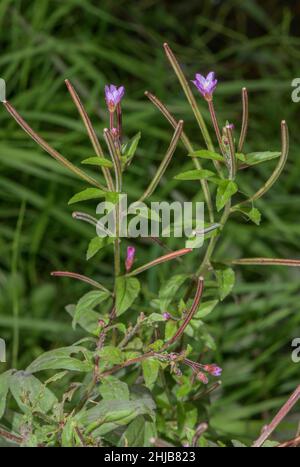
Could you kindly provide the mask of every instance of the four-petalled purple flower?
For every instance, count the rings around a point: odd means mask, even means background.
[[[106,85],[105,88],[105,97],[109,112],[113,113],[125,94],[125,87],[121,85],[118,89],[115,85],[111,84],[112,85]]]
[[[211,101],[212,99],[213,93],[217,85],[217,79],[215,79],[215,74],[214,72],[210,72],[206,77],[198,73],[195,76],[195,80],[192,80],[193,83],[197,88],[202,95],[207,101]]]
[[[134,262],[135,256],[135,248],[131,246],[130,245],[127,249],[127,254],[125,264],[126,270],[128,273],[131,269]]]
[[[204,367],[205,371],[206,371],[212,375],[216,377],[218,377],[222,375],[222,368],[219,367],[215,364],[211,364],[209,365],[205,365]]]

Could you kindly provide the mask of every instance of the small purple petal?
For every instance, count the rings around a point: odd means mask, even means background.
[[[120,102],[124,95],[125,91],[125,90],[124,86],[120,86],[118,89],[115,85],[111,84],[112,85],[106,85],[105,88],[105,97],[108,108],[110,112],[114,112],[116,108],[116,107]]]
[[[211,73],[210,71],[206,77],[198,73],[195,76],[195,80],[192,81],[195,86],[196,86],[198,90],[203,96],[206,100],[210,100],[212,99],[212,95],[216,87],[218,82],[215,78],[215,73],[212,71]]]

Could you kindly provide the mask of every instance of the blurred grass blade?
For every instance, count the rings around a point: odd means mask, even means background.
[[[11,267],[13,283],[17,284],[18,263],[20,251],[20,247],[21,233],[25,214],[26,206],[25,200],[23,201],[20,209],[15,232],[14,236]],[[20,309],[19,304],[18,287],[16,286],[12,288],[12,294],[13,316],[14,320],[13,329],[12,359],[12,367],[16,369],[18,364],[19,344],[19,313]]]
[[[281,266],[300,267],[300,260],[290,259],[267,258],[266,258],[241,258],[243,259],[239,259],[231,261],[231,264],[240,265],[263,265],[270,266],[274,265],[277,266]]]

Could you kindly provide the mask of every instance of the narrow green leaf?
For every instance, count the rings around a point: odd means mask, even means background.
[[[122,352],[119,348],[112,346],[105,346],[97,353],[100,357],[101,364],[103,362],[108,363],[111,365],[118,364],[122,363],[124,361],[124,357]]]
[[[197,180],[201,180],[208,179],[208,178],[216,176],[217,175],[213,172],[208,170],[200,169],[202,170],[192,170],[185,172],[181,173],[174,177],[176,181],[177,180],[188,181]]]
[[[219,302],[218,300],[209,300],[211,301],[202,302],[199,307],[198,310],[195,315],[194,318],[199,319],[201,319],[205,317],[213,311],[216,306]]]
[[[251,166],[265,162],[271,160],[278,158],[281,154],[280,152],[276,152],[266,151],[264,152],[256,152],[250,153],[245,156],[245,162],[246,164]]]
[[[96,199],[107,196],[107,192],[105,192],[99,189],[95,188],[88,188],[76,194],[69,200],[68,204],[70,205],[75,203],[92,199]]]
[[[112,237],[95,237],[90,241],[87,252],[86,257],[87,260],[91,259],[94,256],[102,249],[114,243],[114,238]]]
[[[141,136],[141,132],[138,132],[135,136],[122,146],[122,155],[126,157],[127,160],[129,160],[133,158],[137,149]]]
[[[217,210],[220,211],[226,204],[234,194],[238,191],[238,187],[236,183],[230,180],[223,180],[219,185],[217,190],[216,203]]]
[[[251,221],[257,225],[260,225],[261,219],[261,213],[257,208],[251,207],[250,208],[244,207],[240,206],[242,207],[238,207],[234,208],[234,211],[238,211],[242,213],[248,217]]]
[[[113,165],[111,161],[107,159],[101,157],[95,156],[96,157],[91,157],[84,160],[81,163],[85,165],[92,165],[109,168],[113,168]]]
[[[26,370],[29,373],[34,373],[45,370],[64,370],[84,372],[88,372],[92,370],[92,364],[86,361],[82,361],[75,358],[71,357],[72,354],[76,354],[85,350],[83,347],[75,346],[70,346],[53,350],[46,352],[40,356],[29,365]]]
[[[129,390],[128,385],[120,380],[114,376],[111,375],[104,378],[99,388],[99,391],[103,399],[112,400],[129,400]]]
[[[175,297],[177,292],[182,285],[187,279],[189,276],[186,274],[179,274],[170,278],[162,287],[159,292],[160,311],[164,312],[168,310],[167,309],[169,305]]]
[[[224,158],[220,154],[207,150],[197,150],[187,155],[190,157],[194,157],[206,159],[219,161],[224,162]]]
[[[116,313],[118,317],[122,314],[130,307],[137,297],[140,291],[140,283],[137,278],[132,277],[128,278],[122,276],[117,279],[116,284]]]
[[[58,402],[53,393],[34,376],[29,373],[23,371],[19,371],[11,376],[10,381],[10,390],[19,407],[24,413],[29,414],[34,410],[39,412],[46,413]]]
[[[160,362],[157,359],[153,358],[147,358],[149,359],[145,359],[142,363],[143,374],[145,382],[146,387],[151,390],[153,386],[157,379],[159,371],[160,366]]]
[[[223,301],[226,297],[232,290],[234,286],[235,282],[235,273],[233,269],[229,268],[221,268],[223,269],[219,269],[215,270],[216,275],[219,288],[220,298]]]
[[[0,375],[0,420],[3,416],[6,408],[6,401],[9,388],[9,383],[12,372],[12,370],[10,370]]]
[[[94,291],[89,292],[82,297],[79,301],[76,307],[74,314],[73,322],[73,326],[74,328],[81,318],[87,311],[94,310],[95,307],[104,301],[107,300],[110,295],[109,292],[102,291],[96,290],[92,290]]]

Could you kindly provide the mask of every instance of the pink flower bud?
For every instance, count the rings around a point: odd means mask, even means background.
[[[171,316],[168,312],[164,312],[163,315],[163,317],[166,321],[170,319],[171,317]]]
[[[133,265],[135,257],[135,248],[131,246],[130,245],[127,249],[127,255],[125,265],[127,273],[128,272],[130,271]]]
[[[203,383],[204,384],[208,384],[209,381],[206,375],[202,372],[198,372],[197,375],[197,379]]]

